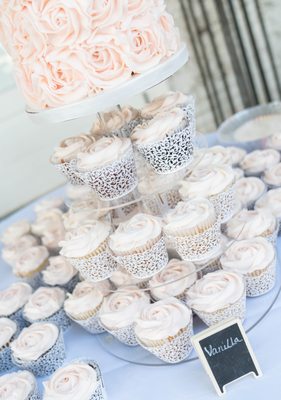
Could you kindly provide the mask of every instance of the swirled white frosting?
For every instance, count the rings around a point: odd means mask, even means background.
[[[156,340],[167,339],[168,337],[176,335],[179,331],[188,325],[192,317],[190,309],[180,301],[175,298],[171,297],[166,299],[158,301],[144,308],[140,315],[135,322],[135,333],[138,338],[145,343],[145,340],[153,341]]]
[[[190,101],[190,97],[189,97],[179,91],[175,92],[171,91],[163,95],[159,96],[154,99],[143,107],[141,111],[143,118],[150,118],[160,113],[168,111],[175,107],[184,105]]]
[[[228,166],[211,165],[207,168],[196,168],[185,180],[181,182],[181,186],[179,190],[180,195],[184,199],[190,198],[198,196],[207,197],[218,194],[222,192],[231,185],[234,181],[234,174],[232,168]]]
[[[6,245],[13,245],[17,239],[29,233],[30,229],[30,225],[28,221],[26,220],[22,220],[14,223],[9,226],[3,233],[1,237],[1,241]]]
[[[235,181],[236,181],[244,177],[244,172],[242,168],[233,168],[233,170]]]
[[[100,168],[112,163],[118,160],[124,156],[132,147],[130,139],[126,138],[122,138],[115,136],[109,137],[103,137],[98,140],[87,148],[84,152],[80,152],[77,156],[77,169],[80,171],[88,171]]]
[[[131,325],[139,315],[142,310],[146,306],[150,303],[150,299],[148,294],[134,286],[127,287],[121,288],[116,291],[108,296],[103,300],[102,306],[99,312],[99,317],[102,323],[107,329],[112,330],[123,328]]]
[[[266,139],[266,147],[278,150],[280,151],[281,149],[281,132],[276,132]]]
[[[64,301],[64,308],[67,314],[68,314],[75,319],[79,317],[79,314],[83,314],[96,309],[100,305],[102,301],[104,296],[108,294],[109,289],[103,288],[99,286],[99,283],[97,284],[90,282],[84,281],[77,284],[72,294],[68,294],[68,298]]]
[[[279,189],[274,189],[269,191],[258,200],[255,205],[255,208],[261,210],[265,209],[266,210],[271,212],[276,218],[280,218],[281,216],[281,188],[277,188]]]
[[[269,266],[273,261],[275,257],[275,251],[273,245],[268,241],[265,238],[259,237],[255,238],[237,241],[233,241],[222,256],[220,260],[223,268],[225,270],[236,272],[242,274],[247,274],[253,272],[257,270],[261,270]]]
[[[149,241],[155,239],[161,235],[162,228],[160,220],[156,217],[146,214],[138,213],[131,218],[127,221],[120,224],[116,230],[109,238],[109,246],[111,250],[115,253],[127,251],[145,246]]]
[[[59,334],[59,330],[57,326],[51,323],[33,323],[28,327],[23,329],[19,335],[18,338],[13,341],[10,346],[12,350],[13,355],[18,359],[22,361],[32,361],[36,360],[45,353],[53,347],[57,340]]]
[[[245,149],[235,146],[227,146],[226,149],[229,155],[229,157],[231,161],[231,165],[237,165],[243,160],[247,153]]]
[[[242,297],[245,289],[243,278],[240,275],[233,272],[224,271],[220,270],[215,272],[209,273],[195,283],[187,292],[187,304],[196,311],[209,312],[214,312],[235,303],[237,301]]]
[[[30,296],[32,292],[32,288],[29,284],[22,282],[17,282],[12,284],[7,288],[1,291],[0,292],[0,316],[9,316],[17,311],[24,306]]]
[[[240,165],[246,173],[260,173],[276,164],[280,161],[280,155],[278,151],[271,149],[266,149],[264,150],[256,150],[252,152],[247,154],[241,162]]]
[[[226,225],[227,232],[227,236],[231,238],[240,240],[247,239],[259,236],[263,236],[266,232],[273,233],[276,228],[276,219],[270,211],[266,210],[256,209],[258,210],[249,210],[243,209],[229,220]]]
[[[164,217],[164,231],[169,235],[177,234],[186,233],[194,231],[194,229],[202,227],[208,227],[215,222],[216,218],[215,210],[213,204],[209,200],[199,197],[183,202],[179,202],[175,208],[167,213]]]
[[[99,221],[95,221],[95,223],[91,224],[83,225],[75,230],[66,233],[65,240],[60,242],[59,244],[62,248],[60,254],[66,257],[82,257],[88,255],[97,249],[99,245],[105,241],[110,233],[111,227],[109,223]]]
[[[64,290],[58,287],[51,288],[49,287],[39,287],[29,298],[23,309],[23,313],[27,320],[31,321],[35,321],[47,318],[51,316],[57,312],[63,305],[65,298],[65,294]]]
[[[110,281],[118,288],[124,286],[132,285],[136,285],[144,281],[141,279],[136,278],[131,275],[125,270],[121,268],[117,269],[119,270],[114,271],[110,277]]]
[[[62,141],[59,146],[55,148],[53,154],[50,161],[56,164],[68,162],[76,158],[77,154],[82,151],[83,151],[94,142],[94,138],[92,136],[84,134],[80,134],[82,135],[67,138]]]
[[[99,210],[99,203],[95,201],[91,202],[88,207],[83,208],[84,200],[81,204],[81,208],[77,209],[70,208],[67,213],[63,214],[63,221],[65,229],[68,231],[76,230],[78,228],[82,225],[89,225],[94,224],[98,219],[106,214],[106,207],[104,204],[100,207],[104,207],[104,213],[102,208]],[[75,201],[75,207],[77,204]]]
[[[17,371],[4,375],[0,377],[0,400],[29,400],[31,395],[34,390],[36,386],[36,380],[34,376],[31,372],[27,371]]]
[[[67,283],[77,274],[77,270],[73,267],[65,257],[61,256],[49,257],[49,265],[42,272],[43,277],[43,281],[47,284],[52,286],[59,285],[63,285]]]
[[[265,184],[264,184],[262,180],[256,177],[245,177],[247,178],[242,178],[236,181],[234,185],[234,190],[238,199],[241,201],[243,206],[247,206],[250,203],[258,199],[266,190]]]
[[[50,198],[41,201],[35,205],[34,210],[36,214],[46,210],[53,209],[58,209],[64,205],[64,201],[63,198]]]
[[[28,248],[37,245],[37,239],[33,236],[28,234],[23,236],[22,236],[14,242],[14,243],[3,248],[2,253],[2,257],[4,261],[5,261],[12,266],[14,266],[20,254]]]
[[[18,276],[24,276],[31,273],[41,267],[43,263],[47,260],[49,255],[48,251],[45,246],[34,246],[29,248],[28,248],[21,253],[15,265],[14,269],[14,273]]]
[[[161,114],[159,114],[154,118],[142,124],[135,127],[132,133],[131,138],[134,143],[138,145],[144,145],[153,143],[166,138],[167,136],[172,135],[175,131],[183,126],[184,122],[184,112],[179,108],[175,108],[173,109]]]
[[[197,168],[207,168],[210,166],[216,165],[221,166],[226,165],[230,165],[232,164],[232,160],[231,155],[227,149],[228,148],[218,145],[204,149],[200,149],[195,152],[195,156],[194,158],[193,165]]]
[[[149,284],[151,289],[151,293],[156,300],[160,300],[166,298],[180,295],[196,281],[197,277],[196,269],[193,263],[188,261],[184,261],[177,259],[171,259],[166,267],[161,271],[150,279]]]
[[[72,363],[59,369],[53,374],[51,378],[43,383],[44,387],[44,394],[43,399],[46,400],[90,400],[93,396],[98,385],[98,379],[97,374],[94,368],[87,364],[82,362],[72,362]]]
[[[3,317],[5,318],[0,318],[0,348],[7,345],[8,344],[15,333],[17,329],[17,324],[13,321],[8,318]],[[1,388],[0,390],[0,399],[1,397]]]
[[[43,210],[37,214],[37,217],[31,228],[33,233],[38,236],[45,237],[49,233],[58,233],[58,240],[62,240],[64,233],[65,233],[63,223],[63,214],[61,210],[56,208],[49,209]]]
[[[264,173],[263,179],[266,184],[277,186],[281,186],[281,163],[279,163],[275,165],[266,170]]]
[[[92,195],[93,191],[89,186],[83,185],[76,185],[68,184],[66,188],[66,197],[73,201],[76,200],[82,199],[84,198]]]

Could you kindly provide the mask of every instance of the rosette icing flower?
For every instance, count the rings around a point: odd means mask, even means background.
[[[180,107],[185,105],[189,101],[189,97],[182,93],[178,91],[174,92],[170,91],[162,95],[157,97],[143,107],[141,111],[143,117],[148,118],[153,117],[160,113],[164,113],[176,107]]]
[[[17,329],[17,324],[13,321],[7,318],[0,318],[0,351],[2,347],[7,345],[10,341],[15,333]],[[1,399],[1,395],[0,397]]]
[[[63,305],[65,298],[65,291],[58,287],[51,288],[45,287],[40,287],[32,294],[23,309],[23,313],[26,319],[32,322],[37,320],[44,319],[49,317],[58,311]]]
[[[43,279],[45,283],[52,286],[59,285],[63,285],[70,281],[77,273],[77,270],[69,263],[65,257],[61,256],[57,256],[49,258],[49,264],[46,269],[42,271]]]
[[[265,171],[264,174],[263,178],[266,183],[273,186],[281,186],[281,163],[278,163]]]
[[[16,263],[14,268],[14,272],[17,276],[22,277],[27,277],[32,275],[41,270],[44,266],[48,258],[49,254],[47,249],[43,246],[34,246],[25,250],[19,257]]]
[[[3,233],[1,237],[1,241],[6,245],[13,245],[16,240],[29,233],[30,229],[30,225],[28,221],[24,220],[22,220],[14,223],[7,228]]]
[[[56,164],[61,163],[68,162],[76,158],[77,154],[85,149],[94,142],[94,138],[89,135],[80,134],[82,135],[67,138],[62,141],[59,146],[55,148],[52,156],[51,161]]]
[[[1,400],[25,400],[29,399],[29,397],[33,392],[36,387],[36,382],[35,378],[31,372],[27,371],[19,371],[15,372],[1,376],[0,379],[0,396]]]
[[[252,202],[258,199],[266,190],[265,184],[262,181],[262,180],[256,177],[248,177],[246,178],[242,178],[236,181],[234,185],[234,189],[237,196],[239,201],[241,201],[243,206],[246,206]]]
[[[258,200],[255,205],[255,208],[259,210],[267,210],[267,211],[272,213],[277,219],[281,218],[281,188],[277,188],[279,189],[274,189],[269,191]]]
[[[0,316],[8,316],[14,313],[24,306],[30,296],[32,292],[31,286],[26,283],[20,282],[16,282],[11,285],[7,288],[0,292]]]
[[[23,236],[22,236],[13,243],[3,248],[2,253],[2,257],[4,261],[5,261],[13,267],[21,254],[27,249],[31,247],[36,246],[38,242],[36,238],[33,236],[28,234]]]
[[[256,150],[251,152],[246,155],[240,163],[241,168],[248,174],[257,174],[261,173],[266,169],[271,167],[276,164],[280,161],[280,155],[278,151],[271,149],[267,149],[263,150]]]

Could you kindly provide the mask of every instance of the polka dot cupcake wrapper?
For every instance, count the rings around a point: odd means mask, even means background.
[[[101,325],[98,317],[96,315],[82,320],[83,319],[78,320],[70,317],[72,320],[73,321],[87,331],[92,334],[99,334],[105,332],[104,328]]]
[[[129,346],[137,346],[138,344],[135,334],[134,330],[134,326],[132,323],[131,325],[121,328],[113,330],[111,330],[107,328],[103,325],[104,329],[105,330],[109,333],[115,337],[121,342]]]
[[[37,385],[35,385],[35,387],[31,394],[28,396],[27,400],[41,400],[42,398],[38,390]]]
[[[14,364],[13,364],[11,356],[11,351],[10,346],[7,346],[0,350],[0,372],[6,372],[14,368]]]
[[[276,260],[274,260],[269,266],[261,271],[257,271],[257,274],[246,274],[246,295],[249,297],[253,297],[262,295],[268,292],[274,287],[276,279]]]
[[[56,169],[67,178],[69,182],[73,185],[82,185],[86,184],[84,182],[79,176],[76,172],[76,160],[71,160],[73,161],[57,164],[53,164]]]
[[[26,283],[28,283],[35,291],[38,287],[42,286],[42,276],[41,272],[37,272],[34,276],[26,278],[21,278],[20,280]]]
[[[66,314],[63,308],[62,308],[49,317],[42,319],[34,320],[32,321],[25,317],[26,321],[30,322],[28,323],[41,322],[48,322],[53,323],[60,327],[64,333],[71,325],[71,322],[69,318]]]
[[[7,316],[7,317],[15,322],[16,322],[19,331],[20,331],[24,328],[30,325],[24,318],[23,315],[22,310],[23,312],[23,307],[21,308],[12,314]]]

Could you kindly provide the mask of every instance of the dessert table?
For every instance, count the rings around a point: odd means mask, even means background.
[[[148,366],[138,365],[121,360],[108,353],[100,344],[96,336],[91,335],[77,325],[73,325],[65,334],[67,361],[77,358],[90,358],[98,362],[102,371],[109,400],[143,400],[147,399],[176,400],[204,400],[217,398],[215,391],[201,364],[198,360],[176,365],[154,366]],[[264,400],[266,395],[272,400],[280,398],[281,352],[281,295],[278,296],[281,283],[281,265],[280,261],[281,251],[281,237],[278,242],[277,280],[273,295],[270,293],[248,301],[247,305],[251,310],[246,319],[246,327],[250,326],[259,319],[261,311],[266,303],[270,304],[273,298],[278,297],[270,311],[263,319],[248,335],[263,374],[261,378],[255,379],[251,376],[246,377],[241,380],[230,385],[225,396],[226,400],[247,399]],[[13,222],[25,218],[32,220],[34,216],[33,211],[35,201],[0,222],[0,233]],[[0,259],[0,289],[4,288],[15,280],[11,272],[11,268]],[[43,198],[64,196],[64,188],[60,188],[37,200],[38,202]],[[215,136],[209,136],[210,142],[214,142]],[[191,357],[196,356],[193,351]]]

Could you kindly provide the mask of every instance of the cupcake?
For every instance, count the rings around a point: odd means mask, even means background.
[[[277,133],[273,134],[266,139],[265,143],[265,147],[277,150],[277,151],[281,151],[281,132],[275,132]]]
[[[162,226],[160,220],[156,217],[146,214],[138,213],[126,222],[120,224],[114,233],[110,235],[108,243],[110,249],[114,255],[117,263],[134,277],[141,279],[150,277],[165,267],[168,262],[168,256],[162,232]]]
[[[134,285],[139,287],[142,288],[146,287],[147,279],[141,279],[134,277],[131,275],[124,269],[120,267],[115,271],[113,273],[110,278],[110,280],[116,288],[118,288],[126,286],[130,286]]]
[[[164,218],[164,232],[169,242],[183,260],[197,261],[205,258],[215,252],[220,242],[221,236],[220,227],[213,204],[207,199],[198,197],[188,201],[178,203],[174,210],[169,211]]]
[[[221,240],[217,249],[214,253],[202,260],[195,262],[194,263],[196,267],[198,277],[202,278],[202,277],[208,273],[216,271],[221,269],[221,264],[220,259],[222,255],[227,247],[228,242],[228,238],[222,234],[221,239]]]
[[[53,165],[73,184],[84,184],[84,182],[80,179],[75,170],[77,153],[83,151],[94,142],[94,138],[89,135],[82,134],[80,135],[67,138],[60,142],[59,146],[55,148],[50,160]]]
[[[19,257],[25,250],[38,244],[38,242],[37,238],[32,235],[28,234],[26,234],[15,240],[14,243],[6,246],[2,249],[2,257],[4,261],[12,267],[14,267]]]
[[[245,317],[246,305],[245,284],[242,276],[233,272],[229,272],[221,270],[209,273],[195,283],[187,292],[187,303],[205,324],[209,326],[230,318],[239,318],[243,321]]]
[[[31,372],[27,371],[17,371],[4,375],[0,377],[0,398],[4,400],[40,400],[41,396],[37,388],[36,380],[34,376]]]
[[[280,162],[280,155],[278,151],[271,149],[267,149],[263,150],[256,150],[248,153],[240,163],[240,167],[244,170],[246,176],[260,176],[264,171],[264,170],[269,168],[276,164]]]
[[[24,328],[16,339],[11,343],[12,359],[14,364],[21,369],[25,369],[37,376],[41,376],[48,375],[54,372],[57,368],[61,366],[65,357],[65,349],[63,336],[58,327],[54,323],[39,322],[31,325],[27,328]]]
[[[256,177],[248,177],[246,178],[242,178],[236,181],[233,187],[237,197],[242,203],[243,207],[251,209],[254,205],[255,201],[261,197],[266,191],[266,187],[262,180]]]
[[[43,382],[44,391],[43,398],[45,400],[74,400],[79,398],[79,400],[106,400],[106,396],[101,373],[98,365],[96,362],[88,360],[75,360],[68,364],[58,369],[48,380]]]
[[[52,209],[59,209],[63,211],[65,206],[64,203],[64,199],[62,198],[57,197],[54,197],[50,198],[42,200],[35,205],[34,210],[36,214],[40,214],[42,212]]]
[[[42,282],[47,285],[52,286],[58,286],[62,287],[67,291],[72,292],[72,291],[79,280],[78,272],[65,257],[61,256],[49,257],[49,263],[46,268],[42,272]]]
[[[268,240],[275,244],[277,234],[279,227],[276,219],[272,213],[268,210],[259,209],[253,210],[249,210],[243,209],[232,218],[232,219],[227,222],[226,227],[226,233],[229,238],[238,240],[254,238],[255,237],[260,236],[264,237]]]
[[[22,282],[17,282],[12,284],[7,288],[1,291],[0,292],[0,317],[8,317],[17,323],[19,330],[26,326],[26,322],[23,318],[22,313],[23,306],[25,305],[32,293],[32,289],[30,285],[26,283]]]
[[[191,124],[185,117],[185,113],[179,108],[175,108],[158,115],[152,119],[143,123],[135,128],[132,133],[131,138],[138,151],[154,170],[159,174],[165,174],[177,171],[186,167],[192,162],[194,149],[193,140],[193,132]]]
[[[17,324],[12,320],[8,318],[2,317],[0,320],[0,372],[8,371],[13,368],[13,365],[11,357],[11,353],[10,344],[15,337],[17,330]],[[1,383],[0,385],[0,397],[1,395]]]
[[[246,287],[246,295],[250,297],[257,296],[264,294],[271,290],[275,284],[276,264],[275,250],[272,244],[268,242],[265,238],[259,237],[251,239],[247,239],[239,241],[234,241],[227,249],[221,258],[221,262],[222,268],[226,271],[231,271],[241,274],[245,277]]]
[[[232,158],[230,153],[227,148],[219,145],[215,145],[208,148],[200,149],[197,150],[194,159],[192,166],[198,168],[207,168],[211,166],[217,166],[215,165],[222,166],[231,166],[232,164]]]
[[[14,245],[16,241],[26,234],[30,233],[30,223],[26,220],[21,220],[12,224],[7,228],[6,228],[2,234],[1,239],[2,242],[5,246]]]
[[[151,278],[149,282],[150,292],[154,300],[160,300],[171,297],[176,297],[181,300],[185,300],[185,295],[188,288],[193,285],[197,278],[197,275],[195,266],[192,262],[179,260],[180,259],[171,259],[166,267],[160,272]]]
[[[58,326],[64,331],[68,329],[71,323],[69,319],[66,315],[64,311],[63,306],[65,298],[65,291],[58,287],[51,288],[49,287],[40,287],[30,296],[28,300],[23,309],[23,316],[27,321],[31,323],[38,322],[50,322],[54,323]]]
[[[262,178],[265,183],[268,187],[269,189],[273,189],[277,188],[281,186],[281,163],[279,163],[265,170],[263,175]]]
[[[103,137],[95,142],[84,151],[79,153],[77,157],[77,170],[82,180],[94,190],[100,199],[105,200],[110,200],[117,199],[131,192],[137,186],[137,180],[136,169],[131,141],[127,138],[120,138],[116,136],[110,137]]]
[[[235,146],[227,146],[226,149],[229,155],[230,159],[230,163],[232,167],[235,167],[239,165],[242,160],[243,160],[247,153],[245,149]]]
[[[104,332],[104,330],[101,326],[98,319],[98,312],[101,306],[104,296],[108,295],[110,291],[110,285],[108,281],[96,283],[84,281],[77,284],[72,294],[68,294],[68,296],[64,303],[64,309],[69,318],[81,326],[89,332],[95,334]]]
[[[234,175],[231,167],[227,166],[214,165],[207,168],[197,168],[191,172],[191,173],[185,180],[181,182],[181,186],[179,190],[180,195],[183,200],[190,199],[196,197],[206,197],[213,203],[217,214],[221,222],[222,223],[227,221],[233,214],[235,198],[235,194],[233,190]]]
[[[189,308],[180,301],[172,297],[159,301],[145,307],[135,322],[135,333],[138,343],[147,350],[162,360],[168,363],[177,363],[187,358],[192,351],[191,336],[193,335],[192,320],[192,314]]]
[[[150,304],[150,299],[149,295],[135,286],[126,287],[120,288],[108,296],[104,298],[99,314],[100,322],[104,329],[110,333],[123,343],[130,346],[135,346],[137,343],[134,332],[134,322],[146,305]]]
[[[40,237],[43,245],[47,247],[51,251],[55,252],[58,251],[59,247],[58,243],[64,239],[65,233],[65,229],[63,223],[63,214],[60,209],[52,208],[54,209],[49,209],[41,211],[37,215],[36,221],[32,225],[32,233]]]
[[[276,217],[279,227],[280,229],[281,215],[281,188],[277,189],[275,189],[271,190],[266,193],[257,201],[255,205],[255,209],[260,210],[264,210],[270,212]]]
[[[79,228],[66,234],[64,241],[60,242],[61,249],[60,254],[66,258],[81,274],[86,279],[95,282],[105,279],[111,276],[112,272],[117,269],[117,264],[109,252],[107,242],[111,229],[110,223],[95,221],[95,223],[87,225],[83,225]]]

